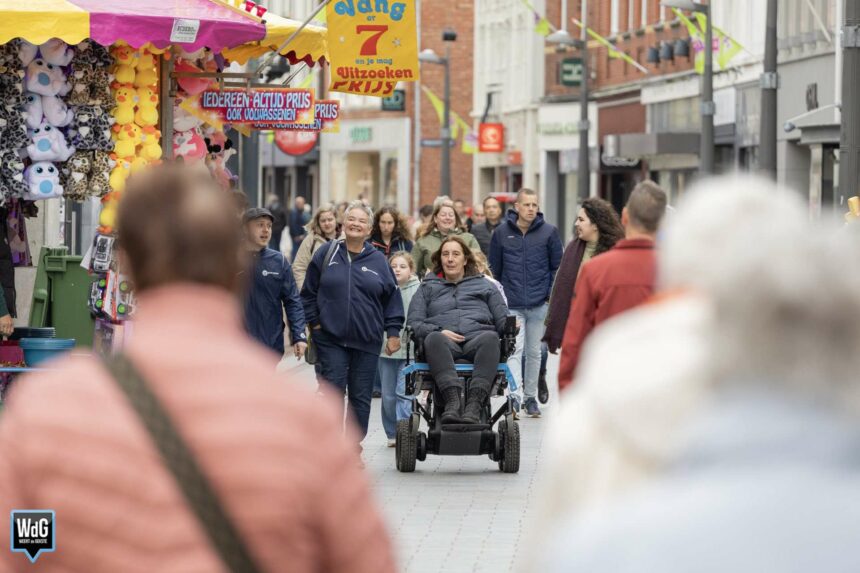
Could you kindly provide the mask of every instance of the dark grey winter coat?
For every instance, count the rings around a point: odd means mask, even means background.
[[[508,309],[498,287],[481,275],[474,275],[465,278],[458,283],[453,283],[443,278],[428,276],[413,297],[408,312],[407,325],[411,327],[417,339],[422,340],[433,331],[449,330],[462,335],[468,340],[483,331],[494,331],[502,335],[508,313]]]

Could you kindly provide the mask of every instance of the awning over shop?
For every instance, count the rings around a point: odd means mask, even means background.
[[[90,33],[89,14],[77,6],[65,0],[34,0],[25,2],[9,0],[0,0],[0,44],[4,44],[16,38],[21,37],[34,44],[41,44],[54,37],[59,38],[71,44],[76,44],[88,38]]]
[[[150,42],[157,48],[164,48],[172,44],[181,45],[187,52],[207,47],[217,52],[227,48],[262,40],[266,34],[265,26],[257,19],[212,0],[159,0],[37,0],[30,2],[15,2],[0,0],[0,42],[4,43],[18,36],[34,44],[40,44],[55,36],[73,45],[88,37],[103,45],[110,45],[121,40],[136,48]]]
[[[223,54],[227,59],[243,64],[249,59],[261,56],[268,52],[276,50],[293,34],[300,28],[301,22],[281,17],[270,12],[265,15],[266,35],[262,41],[248,44],[225,50]],[[327,29],[319,26],[308,25],[290,43],[281,53],[293,64],[303,62],[310,66],[323,61],[327,58]]]

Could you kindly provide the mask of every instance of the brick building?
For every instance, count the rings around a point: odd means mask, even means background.
[[[396,110],[384,109],[382,99],[369,97],[338,94],[329,94],[342,102],[342,117],[340,134],[323,134],[320,152],[320,201],[346,201],[363,196],[374,206],[392,204],[411,215],[422,205],[431,203],[440,194],[441,149],[420,146],[419,141],[440,139],[441,122],[428,96],[423,93],[422,84],[442,99],[444,92],[444,66],[422,63],[420,82],[400,83]],[[451,55],[451,110],[468,122],[472,103],[473,2],[466,0],[447,1],[419,0],[415,3],[420,6],[420,49],[431,49],[444,56],[446,47],[442,40],[443,29],[452,28],[458,33],[457,42],[450,43]],[[471,201],[472,156],[462,153],[459,138],[451,153],[452,197]]]

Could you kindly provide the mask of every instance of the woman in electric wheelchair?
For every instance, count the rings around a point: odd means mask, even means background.
[[[475,257],[464,241],[456,236],[449,236],[432,256],[433,275],[426,278],[412,300],[408,314],[408,324],[415,338],[423,342],[424,355],[444,405],[441,420],[442,424],[481,423],[481,413],[497,374],[500,356],[500,337],[504,332],[508,309],[498,288],[479,272]],[[461,402],[462,383],[456,374],[455,360],[466,359],[475,365],[463,411]]]

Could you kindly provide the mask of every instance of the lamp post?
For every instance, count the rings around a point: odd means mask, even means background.
[[[767,0],[764,70],[760,78],[761,96],[761,106],[759,156],[759,168],[763,175],[775,181],[777,177],[777,90],[779,86],[779,78],[777,68],[777,57],[778,47],[777,38],[778,4],[777,0]]]
[[[582,0],[581,33],[579,40],[574,39],[567,29],[567,0],[561,0],[562,24],[561,29],[546,37],[546,42],[563,46],[574,46],[579,48],[582,62],[582,76],[580,84],[579,100],[580,108],[580,120],[578,126],[579,138],[578,171],[578,184],[577,188],[578,198],[583,199],[590,197],[590,173],[589,140],[590,123],[588,113],[589,89],[589,73],[587,40],[588,4],[587,0]],[[565,197],[561,196],[559,200],[559,211],[562,222],[566,211]]]
[[[705,175],[710,175],[714,173],[714,126],[715,104],[713,100],[713,30],[710,6],[689,0],[664,0],[660,3],[666,7],[692,12],[702,13],[706,19],[704,44],[705,54],[704,71],[701,84],[702,97],[701,108],[702,123],[701,130],[700,153],[700,174]]]
[[[445,57],[440,56],[431,49],[425,49],[419,55],[419,61],[426,63],[435,64],[444,66],[444,102],[442,126],[440,131],[441,147],[441,170],[440,195],[451,196],[451,168],[450,161],[451,140],[450,117],[450,43],[455,42],[457,38],[456,31],[447,28],[442,35],[442,39],[445,44]]]

